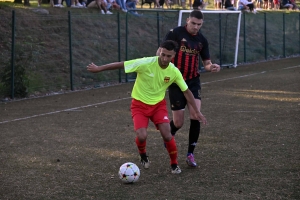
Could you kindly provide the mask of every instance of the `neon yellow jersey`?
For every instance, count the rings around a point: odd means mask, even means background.
[[[129,73],[136,72],[137,76],[132,92],[131,96],[135,99],[141,101],[146,104],[150,105],[154,105],[163,100],[167,89],[172,83],[176,83],[180,88],[182,92],[188,89],[188,87],[183,78],[179,70],[171,62],[167,68],[163,69],[159,66],[158,60],[158,56],[153,57],[148,57],[131,60],[124,62],[125,73]]]

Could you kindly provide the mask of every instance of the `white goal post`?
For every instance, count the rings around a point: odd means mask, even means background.
[[[235,11],[223,10],[217,11],[201,10],[201,12],[205,14],[205,13],[216,14],[238,14],[238,21],[236,33],[235,51],[233,67],[236,68],[237,66],[238,50],[239,42],[240,28],[241,20],[241,16],[242,12],[240,11]],[[194,10],[181,10],[179,11],[178,26],[181,26],[182,24],[182,17],[184,13],[189,13],[193,11]]]

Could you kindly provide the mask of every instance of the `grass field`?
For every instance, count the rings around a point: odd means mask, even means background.
[[[218,200],[223,199],[244,199],[295,200],[300,199],[300,135],[300,93],[299,89],[300,57],[240,66],[235,69],[224,69],[218,74],[205,73],[201,75],[203,110],[210,124],[202,127],[201,135],[194,155],[199,166],[193,170],[185,164],[188,134],[188,118],[186,118],[184,127],[177,133],[176,138],[179,154],[179,164],[183,172],[177,176],[170,173],[169,160],[160,135],[151,123],[148,130],[147,150],[151,163],[150,169],[146,170],[140,167],[137,149],[134,142],[135,135],[130,113],[130,94],[132,83],[123,84],[115,86],[22,100],[4,103],[0,103],[0,134],[1,138],[0,153],[0,199],[58,199],[206,199]],[[122,163],[130,161],[136,163],[141,169],[141,176],[138,182],[131,184],[123,184],[119,179],[117,173]]]

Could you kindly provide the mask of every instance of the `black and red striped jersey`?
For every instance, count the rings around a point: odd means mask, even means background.
[[[189,80],[200,75],[199,67],[199,54],[203,61],[210,60],[209,48],[207,39],[199,32],[195,35],[190,34],[187,30],[185,26],[181,26],[170,30],[168,34],[165,36],[164,40],[172,40],[177,42],[179,46],[178,50],[175,57],[173,58],[172,62],[181,72],[185,80]]]

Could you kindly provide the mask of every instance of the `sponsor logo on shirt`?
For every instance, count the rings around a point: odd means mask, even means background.
[[[165,77],[164,80],[165,83],[168,83],[170,81],[170,77]]]
[[[196,55],[199,54],[199,51],[195,49],[191,49],[186,47],[187,46],[182,46],[180,47],[180,51],[181,51],[187,54],[192,54]]]

